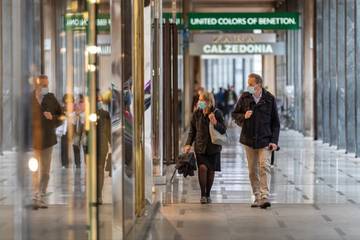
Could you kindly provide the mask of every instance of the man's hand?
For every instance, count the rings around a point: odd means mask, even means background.
[[[217,123],[216,117],[215,117],[214,113],[210,113],[212,114],[208,114],[210,115],[208,116],[210,120],[211,124],[216,125]]]
[[[246,112],[245,115],[245,119],[249,119],[252,115],[253,113],[254,112],[250,110]]]
[[[49,112],[45,112],[43,113],[45,117],[45,118],[49,120],[53,120],[53,115]]]
[[[272,151],[276,151],[278,147],[276,144],[272,143],[270,143],[269,146],[269,150]]]
[[[183,152],[185,153],[189,153],[191,149],[191,145],[185,145],[183,148]]]

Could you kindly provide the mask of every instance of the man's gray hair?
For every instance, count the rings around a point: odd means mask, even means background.
[[[256,83],[261,85],[263,84],[263,80],[261,76],[255,73],[250,73],[252,74],[249,74],[248,78],[254,78],[256,82]]]

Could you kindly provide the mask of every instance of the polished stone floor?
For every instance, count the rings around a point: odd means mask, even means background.
[[[29,206],[23,210],[24,212],[18,212],[16,207],[22,204],[16,201],[20,198],[19,194],[16,190],[17,183],[16,156],[10,152],[6,152],[0,158],[0,232],[5,234],[0,235],[1,240],[14,239],[20,231],[20,226],[14,227],[17,218],[23,216],[26,223],[22,228],[28,233],[25,239],[73,240],[82,239],[87,239],[87,214],[85,205],[86,191],[86,173],[84,163],[80,169],[76,169],[72,163],[69,169],[61,169],[59,146],[56,146],[54,150],[48,189],[48,196],[49,208],[34,210]],[[111,231],[112,208],[111,203],[111,178],[106,174],[104,186],[104,204],[100,206],[99,211],[100,218],[99,225],[100,236],[104,239],[110,239]],[[31,184],[26,184],[24,194],[31,194],[30,188]],[[25,169],[25,177],[30,181],[29,169]],[[30,204],[26,201],[25,205]]]
[[[276,153],[275,164],[272,169],[271,194],[272,207],[266,210],[250,208],[251,196],[247,167],[242,147],[236,142],[240,131],[232,129],[229,133],[233,143],[223,148],[222,156],[222,172],[217,173],[212,193],[213,204],[207,205],[199,205],[199,198],[200,190],[196,176],[185,178],[177,174],[174,183],[160,188],[161,192],[162,207],[153,222],[148,239],[202,239],[206,240],[217,239],[247,240],[258,239],[288,240],[299,239],[309,240],[350,239],[360,239],[360,229],[357,225],[360,221],[360,160],[351,155],[322,143],[303,136],[293,131],[282,132],[280,141],[281,151]]]
[[[281,151],[277,152],[271,182],[271,199],[273,206],[268,210],[250,209],[251,196],[246,163],[243,150],[237,141],[239,129],[231,129],[228,136],[233,142],[224,148],[222,154],[222,172],[217,173],[212,193],[213,205],[199,205],[199,186],[196,176],[185,178],[177,174],[173,183],[157,187],[155,198],[160,201],[160,208],[149,227],[149,232],[142,238],[134,237],[130,239],[166,240],[221,239],[243,240],[251,239],[298,240],[360,239],[360,230],[358,226],[360,221],[360,159],[322,143],[303,136],[295,131],[282,131],[280,141]],[[25,209],[26,214],[14,210],[20,196],[15,187],[17,183],[16,158],[12,153],[6,153],[0,159],[0,240],[14,239],[19,227],[14,224],[19,217],[26,216],[27,225],[22,226],[29,229],[27,239],[86,239],[86,211],[84,199],[86,195],[86,180],[85,169],[61,169],[58,148],[54,152],[49,189],[49,209],[36,211]],[[110,239],[111,225],[111,180],[108,176],[105,181],[104,205],[100,209],[101,239]],[[173,165],[166,171],[169,179],[172,173]]]

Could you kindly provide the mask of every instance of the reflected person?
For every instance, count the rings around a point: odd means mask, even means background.
[[[97,101],[97,117],[98,115],[97,124],[97,175],[98,179],[97,192],[97,204],[103,204],[102,192],[104,183],[105,165],[106,161],[109,156],[109,147],[111,143],[111,121],[110,116],[107,105],[105,99],[98,94]]]
[[[39,169],[33,174],[33,184],[34,190],[33,207],[34,209],[43,208],[48,208],[46,195],[50,174],[52,155],[53,146],[57,144],[57,139],[55,131],[57,127],[61,125],[62,121],[61,118],[63,114],[62,109],[54,94],[49,92],[48,86],[49,82],[47,75],[41,75],[35,79],[32,100],[32,113],[33,149],[35,158],[39,161]]]

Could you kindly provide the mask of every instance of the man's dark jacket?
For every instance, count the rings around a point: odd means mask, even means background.
[[[210,121],[208,115],[204,115],[202,110],[198,110],[193,113],[188,137],[185,145],[191,145],[195,140],[195,145],[194,147],[195,153],[206,154],[210,155],[215,154],[221,152],[222,146],[218,145],[212,143],[209,131],[209,127]],[[222,114],[220,110],[214,108],[210,111],[213,112],[218,123],[213,127],[221,134],[226,134],[226,128]]]
[[[33,93],[32,100],[32,126],[33,148],[38,150],[42,150],[51,147],[57,143],[57,139],[55,131],[57,127],[63,123],[60,118],[63,114],[62,108],[57,100],[53,93],[49,93],[44,96],[42,101],[41,106],[36,98],[34,91]],[[53,119],[51,120],[46,119],[43,113],[45,112],[49,112],[53,115]]]
[[[236,105],[235,109],[232,114],[232,117],[238,125],[242,127],[240,139],[240,143],[253,148],[258,149],[266,147],[271,143],[278,144],[279,135],[280,129],[280,124],[277,109],[275,98],[273,95],[264,89],[262,91],[262,96],[257,105],[252,94],[245,92],[242,94]],[[245,119],[245,113],[250,110],[254,111],[252,115],[249,119]]]

